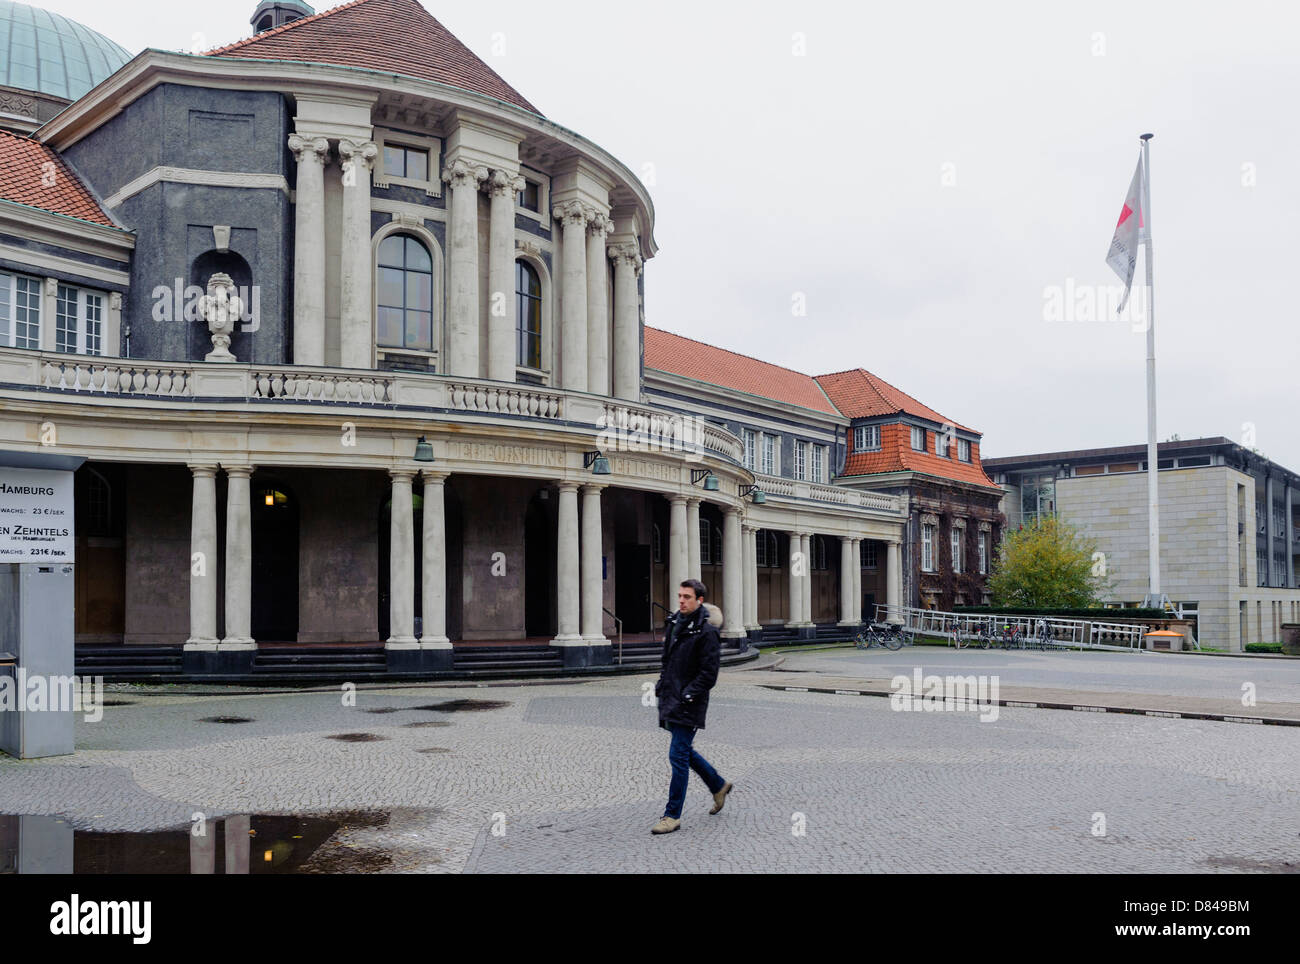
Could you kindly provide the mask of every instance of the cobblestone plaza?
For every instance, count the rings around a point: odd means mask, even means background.
[[[1005,685],[1106,688],[1127,697],[1158,693],[1168,697],[1231,696],[1253,679],[1261,700],[1296,708],[1300,669],[1293,661],[1113,654],[963,653],[923,648],[893,654],[837,649],[795,654],[775,672],[725,671],[696,744],[736,788],[721,815],[707,815],[711,799],[693,776],[679,833],[657,838],[647,831],[662,812],[668,786],[667,736],[656,725],[648,674],[551,685],[361,689],[349,707],[336,691],[255,694],[233,691],[180,695],[160,689],[114,687],[100,723],[78,722],[76,754],[37,762],[0,758],[0,814],[59,814],[79,830],[147,831],[237,814],[371,812],[372,818],[340,829],[302,868],[401,872],[920,872],[1288,872],[1296,869],[1300,767],[1296,728],[1006,707],[989,723],[966,711],[894,712],[888,699],[770,688],[774,676],[805,686],[821,672],[880,678],[911,671],[997,673]]]

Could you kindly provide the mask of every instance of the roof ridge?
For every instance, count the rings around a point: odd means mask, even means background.
[[[815,380],[815,376],[749,355],[706,342],[700,341],[681,334],[652,326],[646,325],[645,327],[697,344],[765,365],[778,368],[791,373]]]
[[[262,40],[273,36],[277,36],[298,26],[324,18],[334,14],[341,10],[358,6],[370,2],[370,0],[347,0],[349,1],[312,15],[294,20],[274,28],[255,33],[251,36],[223,46],[202,52],[201,56],[215,56],[230,50],[238,48],[257,40]]]

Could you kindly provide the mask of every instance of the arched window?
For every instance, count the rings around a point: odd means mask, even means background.
[[[517,362],[518,366],[541,369],[542,291],[539,276],[533,267],[521,260],[516,262],[516,294]]]
[[[433,283],[432,258],[427,248],[412,235],[394,234],[382,240],[378,250],[378,318],[377,345],[384,347],[392,347],[432,351],[432,293]]]

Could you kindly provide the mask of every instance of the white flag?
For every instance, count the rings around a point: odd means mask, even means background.
[[[1125,200],[1106,259],[1107,263],[1125,284],[1125,292],[1118,309],[1122,311],[1129,297],[1133,280],[1138,249],[1140,242],[1149,238],[1146,222],[1141,158],[1139,162]]]

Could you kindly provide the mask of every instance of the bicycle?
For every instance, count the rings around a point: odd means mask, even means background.
[[[1051,632],[1045,619],[1039,619],[1037,626],[1037,630],[1035,638],[1035,643],[1040,651],[1045,651],[1051,648],[1055,648],[1055,641]]]
[[[1024,649],[1024,640],[1020,633],[1020,629],[1018,625],[1005,624],[1003,628],[1001,639],[1001,644],[1003,649],[1009,650],[1013,648]]]
[[[898,651],[904,644],[904,636],[897,626],[883,627],[876,624],[871,624],[864,630],[860,630],[855,637],[855,647],[861,649],[868,649],[877,644],[892,651]]]

